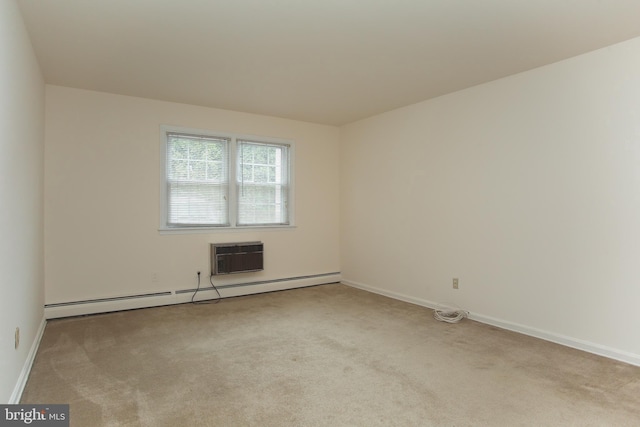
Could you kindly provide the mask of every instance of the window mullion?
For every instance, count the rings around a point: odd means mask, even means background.
[[[229,220],[231,227],[236,227],[238,222],[237,220],[238,216],[238,177],[239,170],[238,165],[238,153],[237,138],[233,136],[230,141],[229,154],[229,159],[228,163],[229,167],[229,187],[228,198]]]

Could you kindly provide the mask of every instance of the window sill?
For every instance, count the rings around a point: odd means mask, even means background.
[[[241,232],[260,231],[279,231],[292,230],[297,227],[294,225],[276,225],[268,226],[263,225],[259,226],[247,226],[225,227],[186,227],[164,228],[159,228],[158,230],[160,235],[185,234],[208,234]]]

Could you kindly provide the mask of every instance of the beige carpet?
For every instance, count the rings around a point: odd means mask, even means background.
[[[215,305],[181,305],[49,321],[21,402],[26,403],[70,403],[71,426],[468,426],[640,426],[640,368],[467,320],[454,325],[434,321],[430,310],[337,284],[225,300]]]

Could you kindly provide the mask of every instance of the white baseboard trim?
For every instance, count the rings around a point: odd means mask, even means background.
[[[8,404],[19,404],[32,367],[46,326],[46,320],[44,316],[41,321],[22,369],[17,382],[11,395]]]
[[[110,312],[153,307],[186,303],[190,302],[196,289],[183,289],[172,291],[163,291],[138,295],[127,295],[101,299],[80,301],[75,301],[45,305],[45,318],[49,319]],[[217,286],[222,298],[226,298],[312,286],[340,282],[341,276],[338,272],[298,277],[286,278],[257,282],[242,283]],[[215,299],[219,296],[206,280],[196,295],[195,301],[201,301]]]
[[[433,309],[443,307],[443,305],[430,301],[419,298],[412,297],[404,294],[389,291],[367,285],[361,283],[348,280],[342,279],[341,283],[345,284],[349,286],[374,293],[392,298],[398,300]]]
[[[575,338],[551,332],[480,314],[470,312],[469,319],[497,327],[548,341],[594,354],[630,364],[636,366],[640,366],[640,355],[609,347]],[[421,306],[433,309],[446,307],[446,305],[418,298],[395,292],[384,290],[361,283],[343,279],[341,282],[349,286]]]

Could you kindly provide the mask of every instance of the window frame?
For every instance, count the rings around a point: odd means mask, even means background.
[[[160,132],[160,218],[159,233],[164,234],[179,234],[225,232],[237,230],[242,231],[260,229],[288,229],[295,228],[295,191],[294,187],[295,179],[294,171],[295,147],[293,141],[277,138],[243,134],[239,134],[165,125],[160,125]],[[195,136],[214,138],[229,139],[228,162],[228,213],[229,225],[169,225],[168,220],[168,166],[167,162],[168,136],[172,133],[182,133]],[[238,206],[238,170],[239,158],[238,153],[239,141],[249,141],[271,145],[287,145],[288,171],[287,216],[289,222],[285,224],[238,224],[239,217]]]

